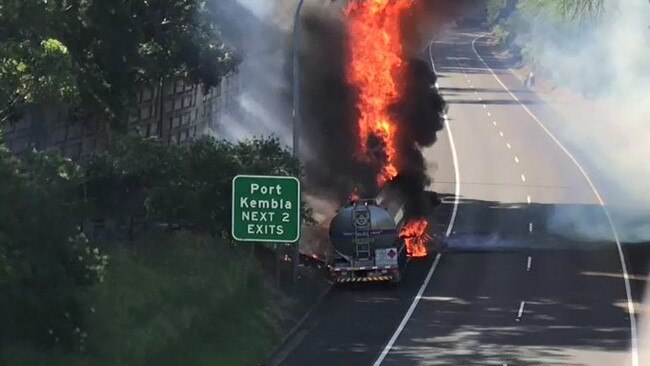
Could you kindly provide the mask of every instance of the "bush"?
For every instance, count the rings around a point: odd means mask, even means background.
[[[487,4],[487,20],[489,24],[495,24],[500,18],[507,5],[507,0],[489,0]]]
[[[84,346],[84,338],[81,331],[86,325],[85,318],[86,312],[80,298],[82,291],[101,280],[108,260],[97,248],[93,247],[76,226],[83,214],[83,204],[79,196],[80,169],[77,165],[51,152],[36,152],[29,154],[20,162],[10,157],[5,150],[0,150],[0,203],[0,269],[0,346],[9,341],[20,341],[35,344],[60,346],[67,349],[81,350]]]
[[[0,356],[0,364],[11,366],[18,365],[60,365],[72,366],[91,365],[95,366],[124,365],[134,366],[145,365],[207,365],[256,365],[277,338],[273,324],[267,317],[259,267],[251,257],[248,249],[232,249],[225,244],[186,233],[182,233],[172,236],[155,236],[138,243],[139,251],[121,250],[112,254],[105,281],[84,295],[90,310],[87,348],[84,354],[64,354],[56,351],[11,347]]]
[[[510,31],[504,25],[500,24],[498,24],[493,28],[492,35],[496,38],[499,43],[500,44],[504,45],[508,42],[510,35]]]
[[[88,167],[88,196],[95,211],[94,216],[109,218],[119,223],[130,222],[133,217],[145,217],[148,224],[165,223],[215,235],[223,230],[229,231],[231,192],[231,181],[236,174],[283,175],[301,176],[300,162],[275,138],[247,140],[234,144],[209,137],[203,137],[182,148],[163,144],[156,140],[129,136],[120,140],[108,153],[93,158]],[[308,209],[303,203],[303,211],[307,221],[310,217]]]
[[[130,242],[137,251],[117,251],[111,261],[81,233],[80,224],[88,218],[107,218],[132,226],[135,217],[151,225],[163,223],[192,229],[194,233],[216,233],[229,227],[231,180],[236,174],[301,175],[299,162],[275,139],[255,139],[234,144],[209,138],[197,140],[184,147],[163,145],[159,141],[129,136],[121,139],[104,154],[96,156],[84,168],[53,152],[32,152],[19,162],[0,144],[0,270],[0,336],[1,364],[77,365],[92,359],[91,365],[186,364],[229,364],[246,365],[266,349],[274,334],[265,316],[259,278],[253,264],[228,248],[204,243],[192,236],[163,237],[145,242]],[[240,354],[246,341],[252,353]],[[232,337],[242,331],[248,338]]]

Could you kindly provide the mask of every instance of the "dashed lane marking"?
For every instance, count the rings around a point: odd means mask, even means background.
[[[478,39],[484,37],[484,34],[475,38],[472,42],[472,48],[475,54],[489,71],[495,79],[538,125],[558,146],[569,158],[574,164],[583,176],[593,192],[606,217],[610,227],[617,249],[622,271],[627,300],[627,310],[630,327],[630,335],[631,345],[630,350],[632,366],[639,366],[638,342],[636,318],[635,307],[632,298],[630,280],[625,257],[618,233],[610,213],[605,203],[590,177],[582,166],[573,155],[555,136],[537,116],[525,105],[520,100],[503,82],[478,52],[475,45]]]

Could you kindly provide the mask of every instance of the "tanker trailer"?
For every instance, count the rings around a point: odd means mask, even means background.
[[[383,281],[397,283],[402,280],[407,263],[407,257],[406,246],[403,239],[399,237],[404,214],[402,204],[386,199],[382,195],[375,199],[360,199],[351,201],[341,208],[331,222],[329,232],[331,251],[328,262],[329,269],[332,280],[337,283],[364,282],[379,282]],[[382,203],[381,207],[378,202]]]

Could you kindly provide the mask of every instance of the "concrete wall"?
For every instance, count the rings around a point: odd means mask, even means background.
[[[159,136],[163,142],[174,144],[184,144],[201,135],[218,130],[223,116],[235,107],[235,102],[240,90],[238,74],[234,73],[222,79],[221,84],[204,93],[202,86],[186,83],[180,79],[166,81],[163,85],[164,94],[162,100],[163,105],[161,118],[161,108],[160,87],[143,87],[137,94],[136,108],[130,112],[127,121],[129,130],[137,132],[144,137]],[[96,120],[74,121],[64,109],[40,105],[30,107],[19,121],[3,127],[4,140],[7,146],[14,154],[19,155],[33,148],[42,149],[54,148],[60,150],[62,154],[74,160],[84,160],[94,152],[103,149],[101,133],[104,123]],[[162,131],[158,129],[162,123]]]

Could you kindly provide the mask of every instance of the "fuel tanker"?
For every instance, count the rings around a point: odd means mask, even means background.
[[[328,265],[332,280],[338,283],[361,282],[379,282],[383,281],[397,283],[403,279],[408,260],[405,241],[399,235],[404,222],[404,206],[402,200],[397,196],[385,190],[378,197],[370,199],[352,199],[338,211],[331,221],[329,229],[329,237],[331,245],[331,252],[329,256]]]

